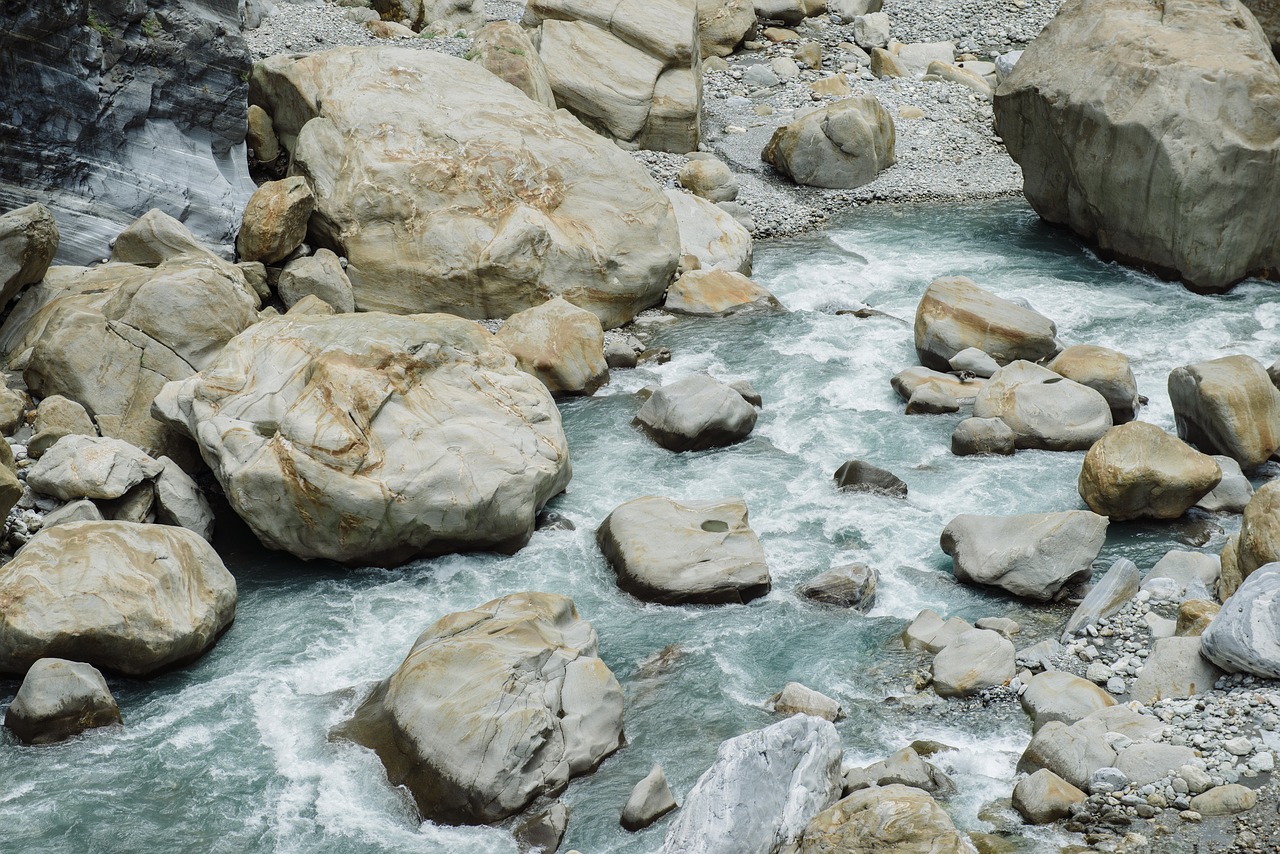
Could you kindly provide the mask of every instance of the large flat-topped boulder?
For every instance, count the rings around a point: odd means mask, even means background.
[[[155,403],[158,416],[192,436],[234,508],[266,545],[306,558],[322,557],[347,563],[393,565],[422,554],[485,548],[512,551],[529,540],[538,510],[568,483],[571,465],[559,414],[548,390],[534,377],[518,369],[511,354],[477,323],[446,315],[391,315],[376,313],[277,317],[262,322],[231,341],[213,366],[187,380],[167,385]]]
[[[1112,427],[1111,410],[1105,398],[1092,388],[1062,377],[1054,372],[1027,361],[1019,360],[1000,368],[986,382],[975,398],[973,414],[977,418],[999,418],[1013,431],[1016,447],[1063,451],[1088,449]]]
[[[307,178],[317,199],[309,238],[347,258],[357,309],[403,313],[442,311],[473,318],[504,317],[558,295],[596,314],[607,329],[618,325],[659,300],[677,266],[680,238],[669,202],[641,165],[568,114],[550,110],[475,64],[430,51],[378,47],[338,49],[304,56],[274,56],[255,66],[249,99],[270,114],[283,144],[293,155],[293,171]]]
[[[945,277],[934,280],[928,287],[918,305],[914,323],[915,348],[922,364],[929,368],[940,371],[952,371],[951,359],[964,350],[973,348],[988,354],[1001,366],[1016,360],[1039,361],[1055,355],[1059,350],[1054,322],[1033,309],[1003,298],[980,287],[966,277]]]
[[[339,732],[377,751],[393,784],[408,786],[424,818],[451,823],[491,823],[521,811],[539,795],[558,795],[572,777],[587,773],[623,744],[623,693],[615,676],[597,655],[597,634],[566,596],[543,593],[520,593],[493,600],[475,609],[444,616],[419,636],[402,665],[376,688]]]
[[[569,110],[592,128],[628,147],[686,153],[698,149],[701,128],[702,72],[696,0],[615,0],[606,4],[591,0],[528,0],[524,24],[538,29],[535,37],[558,106]]]
[[[1222,290],[1248,274],[1280,266],[1280,243],[1274,238],[1280,198],[1257,188],[1271,186],[1280,167],[1280,67],[1260,26],[1238,2],[1205,3],[1200,0],[1069,0],[1022,56],[994,94],[995,128],[1023,172],[1025,195],[1044,220],[1065,225],[1094,242],[1107,254],[1181,279],[1196,290]]]

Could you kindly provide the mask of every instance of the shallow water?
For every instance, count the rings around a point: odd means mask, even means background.
[[[442,615],[512,592],[534,589],[568,594],[599,631],[601,654],[625,687],[628,746],[564,793],[572,814],[565,846],[589,853],[651,851],[660,844],[666,822],[636,835],[622,831],[616,820],[631,786],[659,761],[680,799],[712,760],[719,741],[774,720],[761,704],[791,679],[837,698],[852,714],[837,725],[852,760],[871,761],[915,738],[933,738],[961,749],[937,757],[961,788],[947,806],[965,830],[994,829],[976,815],[989,802],[1006,796],[1029,728],[1020,714],[955,716],[943,702],[909,710],[889,698],[910,694],[911,672],[928,664],[895,642],[904,622],[925,606],[967,618],[1012,614],[1029,628],[1019,645],[1055,633],[1064,611],[1032,608],[953,583],[937,535],[955,514],[1035,512],[1083,507],[1074,487],[1083,453],[1022,452],[1010,459],[955,458],[948,437],[961,416],[906,417],[887,380],[915,360],[909,326],[887,318],[859,319],[833,313],[864,302],[908,322],[925,285],[936,276],[964,274],[1003,296],[1019,295],[1056,320],[1064,342],[1109,345],[1129,354],[1148,406],[1139,417],[1173,429],[1164,378],[1178,364],[1245,352],[1268,364],[1280,353],[1280,307],[1267,284],[1248,282],[1226,296],[1204,297],[1097,259],[1060,232],[1044,227],[1022,203],[855,211],[824,234],[758,246],[756,276],[792,310],[784,316],[660,322],[653,338],[675,354],[669,365],[619,373],[598,396],[561,406],[575,464],[572,485],[550,508],[575,523],[577,530],[543,530],[516,556],[456,555],[390,571],[351,571],[236,547],[224,554],[241,586],[237,620],[215,649],[193,666],[148,682],[112,681],[127,725],[40,749],[22,748],[0,735],[0,849],[35,852],[199,851],[204,852],[506,852],[516,848],[504,828],[451,828],[417,823],[405,794],[389,786],[373,753],[326,737],[371,683],[393,671],[421,630]],[[694,500],[744,496],[771,563],[774,592],[747,606],[670,608],[640,603],[618,590],[594,543],[593,529],[615,505],[647,493]],[[641,386],[699,371],[752,381],[766,401],[754,436],[732,449],[676,456],[649,443],[629,425]],[[882,575],[879,603],[866,617],[809,605],[793,589],[819,571],[856,561],[876,566]],[[1169,548],[1185,547],[1196,525],[1113,525],[1098,568],[1123,554],[1146,569]],[[911,486],[907,501],[836,493],[830,475],[851,456],[892,469]],[[1214,516],[1205,522],[1230,532],[1238,521]],[[1218,530],[1204,547],[1216,554],[1225,534]],[[4,682],[0,697],[6,705],[18,683]],[[673,643],[679,652],[645,663]]]

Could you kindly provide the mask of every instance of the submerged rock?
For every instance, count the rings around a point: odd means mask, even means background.
[[[821,603],[865,611],[869,610],[875,603],[878,575],[873,568],[856,564],[836,568],[820,574],[801,585],[798,589],[800,595]]]
[[[400,667],[372,691],[351,720],[337,731],[378,752],[393,785],[407,785],[425,819],[454,823],[492,823],[516,814],[541,795],[554,796],[564,789],[570,778],[589,772],[622,744],[623,694],[615,676],[597,656],[597,635],[566,596],[542,593],[520,593],[494,600],[473,610],[449,614],[423,632]]]
[[[671,205],[647,173],[631,157],[569,116],[528,99],[478,65],[431,51],[378,47],[342,48],[314,54],[271,57],[254,67],[249,100],[269,113],[298,174],[307,178],[317,198],[311,229],[317,242],[346,257],[357,309],[402,312],[443,311],[478,319],[507,316],[558,295],[596,314],[607,329],[621,324],[660,299],[678,262],[679,238]]]
[[[91,665],[59,658],[41,658],[31,666],[5,715],[4,724],[22,742],[28,744],[48,744],[64,740],[87,730],[121,722],[120,710],[101,673]]]
[[[1092,563],[1103,545],[1108,524],[1107,518],[1087,511],[1067,511],[1058,513],[1030,514],[1009,517],[964,515],[952,519],[941,535],[942,550],[952,557],[956,578],[963,582],[999,587],[1018,596],[1037,601],[1051,601],[1071,583],[1087,580],[1092,572]]]
[[[618,586],[641,599],[675,605],[690,603],[712,604],[745,603],[768,593],[772,584],[762,546],[748,524],[746,504],[740,500],[678,503],[666,498],[646,497],[632,500],[615,509],[597,529],[597,542],[616,574]]]
[[[757,411],[736,389],[705,374],[695,374],[657,389],[641,407],[633,422],[658,444],[674,452],[707,450],[740,442],[750,434],[756,423]]]
[[[1278,200],[1256,191],[1273,179],[1280,142],[1280,72],[1263,31],[1239,3],[1181,2],[1155,5],[1143,0],[1076,0],[1067,4],[1027,49],[995,95],[995,129],[1023,171],[1026,197],[1043,219],[1066,226],[1096,243],[1106,254],[1181,278],[1195,290],[1221,290],[1251,273],[1280,265],[1280,254],[1271,225],[1280,213]]]
[[[1034,310],[1002,298],[980,287],[966,277],[947,277],[935,280],[927,288],[917,307],[914,325],[915,347],[922,364],[935,370],[946,371],[951,369],[950,360],[964,350],[975,348],[989,355],[1001,366],[1019,360],[1035,362],[1052,356],[1059,351],[1055,323]]]
[[[371,312],[351,315],[282,317],[267,319],[233,340],[212,366],[188,380],[167,385],[155,403],[157,415],[193,436],[232,506],[266,545],[306,558],[321,557],[348,563],[394,565],[419,555],[480,548],[516,550],[532,535],[537,511],[567,484],[571,470],[559,413],[542,383],[515,367],[513,357],[476,323],[444,315],[394,316]]]
[[[841,786],[841,745],[834,724],[813,716],[798,715],[721,743],[715,763],[699,778],[667,832],[660,854],[769,854],[799,838],[812,818],[839,798]]]
[[[23,673],[40,658],[63,657],[134,676],[142,676],[192,660],[204,653],[233,619],[236,602],[236,583],[208,542],[182,528],[120,522],[75,522],[40,531],[0,572],[0,600],[7,604],[0,612],[0,672]]]
[[[1264,367],[1249,356],[1237,355],[1175,368],[1168,377],[1168,390],[1173,409],[1178,435],[1207,454],[1222,454],[1233,458],[1246,470],[1263,464],[1280,446],[1280,392],[1272,383]]]

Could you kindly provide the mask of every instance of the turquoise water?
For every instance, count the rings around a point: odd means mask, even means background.
[[[680,799],[711,761],[720,740],[773,721],[761,704],[790,679],[836,697],[852,713],[838,725],[851,760],[871,761],[915,738],[933,738],[961,748],[937,760],[958,779],[960,794],[947,805],[962,828],[991,830],[977,815],[987,803],[1009,795],[1014,764],[1030,733],[1021,714],[954,716],[943,702],[908,710],[892,698],[910,694],[911,672],[928,664],[894,640],[907,620],[925,606],[967,618],[1011,614],[1028,626],[1027,642],[1054,633],[1064,611],[1032,608],[955,584],[936,540],[955,514],[1032,512],[1081,507],[1075,488],[1082,453],[1022,452],[1010,459],[954,458],[947,448],[958,416],[906,417],[887,380],[915,360],[909,326],[887,318],[836,317],[834,310],[866,303],[908,321],[927,282],[940,275],[966,274],[998,294],[1022,296],[1058,322],[1063,341],[1111,346],[1130,354],[1141,391],[1152,399],[1140,417],[1173,429],[1164,377],[1177,365],[1242,351],[1268,364],[1280,353],[1280,308],[1269,285],[1248,282],[1227,296],[1204,297],[1096,259],[1063,234],[1043,227],[1025,205],[1011,202],[962,207],[857,210],[823,234],[758,246],[756,276],[792,310],[788,315],[654,323],[651,338],[675,354],[669,364],[618,373],[600,395],[562,405],[575,469],[570,489],[550,505],[577,529],[542,531],[516,556],[470,555],[428,560],[394,571],[349,571],[229,544],[223,554],[241,585],[237,621],[214,650],[193,666],[148,682],[112,681],[127,725],[48,748],[22,748],[0,735],[0,849],[30,852],[514,852],[505,828],[450,828],[418,823],[404,793],[389,786],[373,753],[326,737],[372,683],[394,670],[419,632],[439,617],[507,593],[533,589],[568,594],[599,631],[601,654],[625,687],[628,746],[563,795],[572,813],[565,846],[589,853],[651,851],[660,844],[665,822],[638,835],[621,831],[616,818],[633,784],[660,761]],[[593,529],[617,504],[646,493],[689,499],[744,496],[774,572],[774,592],[748,606],[672,608],[642,604],[619,591],[594,544]],[[753,382],[766,401],[754,436],[736,447],[697,454],[673,455],[647,442],[630,425],[640,387],[700,370]],[[1196,524],[1113,526],[1099,567],[1124,554],[1146,569],[1165,551],[1210,532],[1206,550],[1216,552],[1236,521],[1218,516]],[[798,598],[794,587],[823,570],[858,560],[881,570],[880,601],[868,616],[817,608]],[[911,486],[907,501],[836,493],[830,474],[852,456],[892,469]],[[0,701],[7,704],[18,684],[0,682]]]

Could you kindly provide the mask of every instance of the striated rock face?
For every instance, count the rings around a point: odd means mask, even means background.
[[[627,147],[684,153],[697,150],[701,133],[702,71],[696,0],[622,0],[606,4],[588,0],[528,0],[524,25],[538,28],[535,37],[558,105],[577,115],[587,125]]]
[[[197,658],[233,620],[237,595],[235,581],[211,546],[192,532],[175,527],[117,522],[85,521],[65,524],[39,532],[0,573],[0,672],[23,673],[40,658],[63,657],[139,677]]]
[[[348,563],[394,565],[421,554],[483,548],[515,550],[531,536],[537,511],[569,482],[570,464],[560,416],[548,391],[537,379],[517,369],[512,356],[478,324],[450,316],[362,314],[278,317],[263,321],[233,340],[209,368],[186,380],[167,384],[154,406],[158,417],[192,436],[234,508],[266,545],[306,558],[321,557]]]
[[[837,799],[841,790],[841,745],[834,724],[813,716],[799,715],[721,743],[715,764],[698,779],[668,831],[660,854],[771,854],[799,837],[811,819]]]
[[[892,784],[860,790],[838,802],[815,817],[806,827],[798,849],[799,854],[935,854],[972,854],[977,851],[928,792],[909,786]]]
[[[308,238],[346,258],[358,310],[404,313],[442,311],[473,318],[504,317],[558,295],[596,314],[607,329],[617,326],[660,299],[678,263],[679,237],[671,205],[640,164],[568,115],[539,105],[475,64],[432,52],[380,47],[368,49],[339,49],[302,57],[275,56],[255,66],[249,99],[270,113],[281,141],[293,156],[293,171],[306,177],[317,199]]]
[[[179,0],[151,10],[142,2],[92,3],[88,0],[51,0],[35,4],[7,4],[0,12],[0,102],[6,106],[0,125],[0,212],[39,200],[65,225],[58,258],[67,263],[83,263],[106,256],[109,238],[146,210],[157,207],[180,219],[205,242],[226,248],[232,241],[242,207],[254,187],[248,175],[244,144],[246,122],[245,77],[251,65],[241,30],[236,0]]]
[[[1203,655],[1230,672],[1245,672],[1273,679],[1280,678],[1280,564],[1271,563],[1252,572],[1225,603],[1201,637]]]
[[[1028,48],[994,94],[995,128],[1024,172],[1025,195],[1043,219],[1065,225],[1094,242],[1106,253],[1179,278],[1196,290],[1222,290],[1250,273],[1280,266],[1274,223],[1280,215],[1280,198],[1257,190],[1272,183],[1280,163],[1280,71],[1263,30],[1239,2],[1205,3],[1198,0],[1071,0]]]
[[[515,22],[500,20],[486,25],[476,33],[471,50],[474,55],[471,60],[522,91],[531,99],[551,109],[557,108],[545,67],[526,31]]]
[[[597,636],[591,624],[580,618],[571,599],[556,594],[520,593],[494,600],[476,609],[447,615],[423,632],[397,671],[379,685],[339,732],[377,751],[393,785],[407,785],[425,819],[453,823],[491,823],[516,814],[541,795],[558,795],[572,777],[587,773],[622,744],[623,693],[617,679],[597,655]]]

